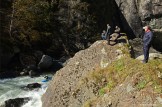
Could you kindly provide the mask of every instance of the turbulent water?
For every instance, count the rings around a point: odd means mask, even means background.
[[[41,97],[45,92],[47,88],[48,82],[45,83],[41,82],[44,78],[44,75],[41,75],[43,76],[33,78],[27,77],[19,77],[11,79],[6,79],[0,80],[0,104],[1,106],[4,102],[5,101],[9,99],[20,98],[29,97],[32,99],[27,103],[22,106],[23,107],[40,107],[42,106]],[[37,83],[35,82],[42,84],[42,87],[39,89],[38,89],[31,91],[26,91],[21,88],[22,87],[28,85],[26,84]],[[52,74],[47,74],[50,76],[52,76]]]

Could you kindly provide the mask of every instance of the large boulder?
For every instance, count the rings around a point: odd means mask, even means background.
[[[53,63],[53,58],[47,55],[43,55],[41,60],[40,61],[38,65],[38,68],[43,69],[48,69],[50,66],[51,68],[51,66]]]
[[[86,79],[83,79],[87,74],[98,69],[103,69],[108,66],[111,62],[116,60],[122,57],[123,56],[130,56],[130,51],[128,47],[127,46],[129,45],[128,42],[124,43],[119,43],[113,46],[111,45],[107,45],[107,41],[96,41],[91,47],[85,50],[83,50],[75,54],[75,56],[69,60],[66,66],[58,71],[56,73],[50,83],[46,92],[43,96],[42,100],[43,104],[42,106],[45,107],[79,107],[86,101],[90,98],[95,97],[96,93],[96,88],[91,88],[90,90],[90,87],[95,87],[95,84],[88,84],[87,88],[86,86],[81,87],[79,86],[83,83],[86,82]],[[123,40],[128,41],[123,38],[124,39],[118,40],[121,41]],[[79,87],[83,89],[80,90],[78,89]],[[76,93],[80,93],[79,95]]]
[[[70,59],[66,66],[60,70],[55,74],[48,87],[46,92],[42,98],[43,107],[140,107],[154,105],[160,107],[162,103],[162,99],[161,92],[162,92],[161,85],[161,80],[162,74],[160,73],[162,66],[162,60],[158,59],[159,55],[153,57],[157,60],[152,60],[145,64],[141,63],[141,62],[130,57],[130,50],[131,48],[126,39],[125,40],[118,38],[118,43],[114,45],[110,42],[111,45],[107,45],[107,41],[97,41],[89,48],[76,53],[74,57]]]

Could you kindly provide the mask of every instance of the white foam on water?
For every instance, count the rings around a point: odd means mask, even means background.
[[[25,95],[32,98],[29,102],[23,105],[22,107],[42,107],[42,105],[41,98],[44,93],[45,93],[46,89],[40,88],[42,89],[40,89],[36,91],[29,92],[28,95]]]
[[[0,80],[0,105],[2,105],[5,101],[9,99],[20,98],[30,97],[32,99],[26,103],[21,107],[42,107],[41,96],[42,98],[42,96],[45,92],[47,88],[48,82],[47,83],[43,83],[41,82],[44,78],[43,79],[44,75],[41,75],[43,76],[33,78],[27,77],[19,77],[11,79],[8,79]],[[26,91],[20,88],[23,86],[27,86],[25,85],[30,84],[32,83],[38,83],[42,84],[42,87],[41,88],[30,91]],[[52,76],[54,75],[50,74],[48,75]]]

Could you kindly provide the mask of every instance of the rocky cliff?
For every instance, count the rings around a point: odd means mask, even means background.
[[[115,0],[121,12],[121,16],[120,14],[121,19],[123,16],[128,23],[128,24],[131,28],[131,30],[130,30],[127,25],[124,29],[129,32],[132,30],[136,37],[140,37],[142,34],[142,26],[149,25],[154,29],[159,29],[159,31],[162,27],[162,1],[160,0]],[[122,23],[124,23],[124,20],[122,20]],[[129,30],[126,30],[127,29]]]
[[[107,41],[97,41],[89,48],[76,53],[74,57],[70,59],[66,66],[57,72],[50,83],[48,88],[42,99],[43,107],[106,107],[129,107],[131,106],[142,107],[143,104],[154,105],[152,104],[160,105],[162,99],[160,95],[162,91],[160,87],[161,87],[161,78],[156,75],[161,72],[161,67],[162,59],[151,60],[148,64],[143,64],[139,61],[131,58],[131,48],[129,44],[127,39],[122,37],[118,39],[118,43],[116,44],[107,45]]]

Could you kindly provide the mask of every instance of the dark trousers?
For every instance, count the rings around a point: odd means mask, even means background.
[[[109,46],[110,42],[110,34],[108,34],[107,37],[107,43]]]
[[[151,46],[149,45],[144,45],[143,48],[144,56],[144,60],[143,61],[147,63],[149,58],[149,50]]]

